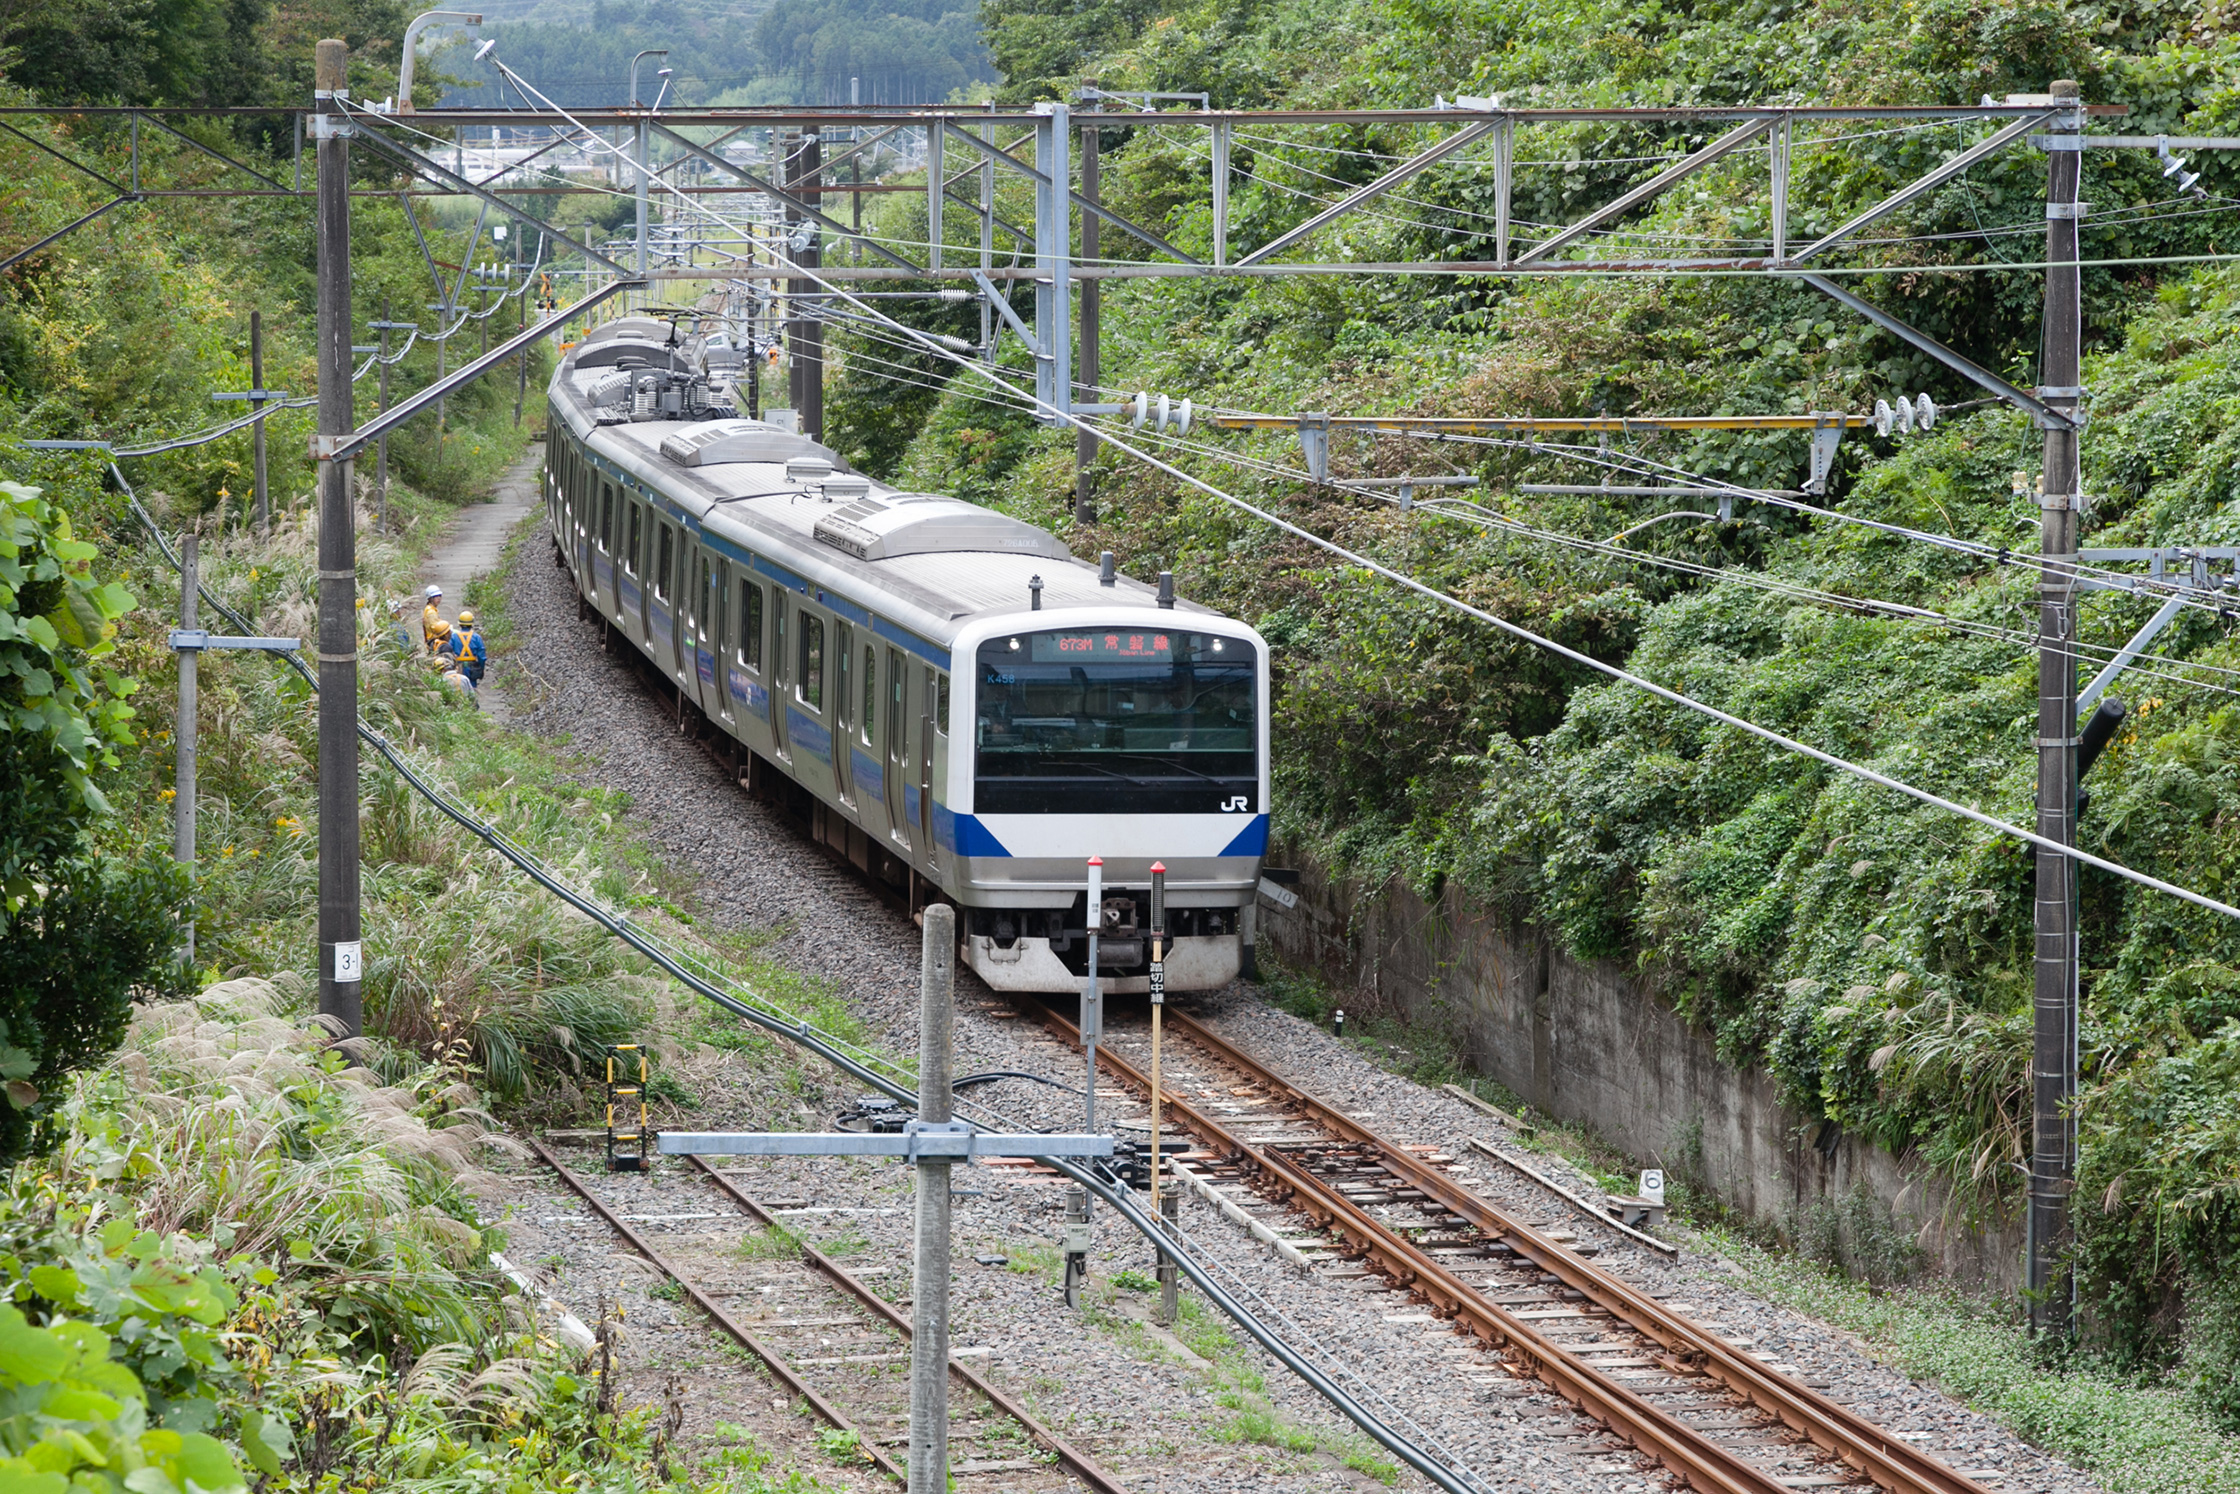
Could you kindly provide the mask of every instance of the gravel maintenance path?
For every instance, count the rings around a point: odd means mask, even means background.
[[[1341,1490],[1380,1487],[1341,1459],[1369,1445],[1286,1371],[1200,1310],[1170,1332],[1150,1321],[1156,1296],[1113,1284],[1122,1270],[1151,1274],[1152,1252],[1132,1231],[1100,1222],[1088,1310],[1066,1312],[1054,1276],[1064,1188],[1056,1176],[988,1166],[958,1177],[954,1343],[987,1349],[987,1374],[1141,1491]],[[515,725],[562,746],[580,780],[629,794],[631,826],[652,851],[693,880],[693,914],[716,926],[766,935],[763,954],[838,991],[877,1041],[914,1052],[919,936],[911,921],[743,790],[677,730],[659,700],[621,659],[605,655],[547,538],[531,530],[509,580],[513,641],[489,674]],[[1181,1225],[1194,1242],[1376,1393],[1496,1490],[1646,1494],[1665,1480],[1534,1383],[1514,1381],[1405,1294],[1331,1263],[1303,1273],[1198,1196],[1185,1196]],[[840,1489],[878,1483],[818,1446],[815,1427],[692,1310],[653,1294],[661,1281],[544,1169],[521,1162],[507,1222],[512,1257],[590,1323],[626,1310],[621,1370],[625,1404],[662,1403],[694,1456],[747,1438]],[[1734,1266],[1691,1250],[1675,1265],[1610,1233],[1599,1261],[1779,1363],[2004,1494],[2092,1494],[2095,1485],[1978,1414],[1878,1363],[1856,1337],[1740,1291]],[[1289,1078],[1400,1139],[1451,1152],[1473,1185],[1529,1223],[1593,1236],[1596,1228],[1527,1181],[1470,1153],[1470,1139],[1514,1147],[1502,1124],[1453,1098],[1377,1068],[1356,1048],[1272,1007],[1242,982],[1189,1004],[1214,1029]],[[862,1161],[771,1160],[738,1165],[744,1187],[798,1209],[799,1229],[896,1297],[908,1294],[910,1184],[901,1169]],[[655,1036],[693,1104],[655,1119],[697,1130],[829,1123],[854,1090],[813,1065],[772,1078],[767,1059],[752,1075],[681,1003],[672,1032]],[[960,969],[957,1072],[1021,1069],[1074,1089],[1008,1081],[974,1093],[1012,1118],[1047,1125],[1078,1120],[1081,1055]],[[662,1249],[675,1246],[729,1290],[752,1290],[751,1224],[681,1165],[641,1178],[601,1177],[602,1196],[629,1199]],[[1055,1468],[1021,1474],[1011,1488],[1054,1493],[1072,1481]],[[1593,1181],[1538,1154],[1532,1163],[1597,1202]],[[1118,1001],[1107,1020],[1123,1045],[1145,1014]],[[1099,1091],[1122,1123],[1141,1113],[1117,1088]],[[1286,1235],[1313,1233],[1304,1216],[1291,1216]],[[1398,1487],[1430,1487],[1410,1472]]]

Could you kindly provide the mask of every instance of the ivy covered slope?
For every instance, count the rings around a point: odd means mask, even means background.
[[[1799,1108],[1919,1157],[1982,1211],[2011,1209],[2025,1136],[2032,866],[2016,845],[1617,687],[1371,576],[1125,457],[1099,460],[1100,524],[1071,528],[1072,445],[968,377],[871,393],[895,350],[843,339],[841,439],[909,486],[953,489],[1057,526],[1081,554],[1112,547],[1135,574],[1175,569],[1187,594],[1251,619],[1277,644],[1277,815],[1294,841],[1362,877],[1462,886],[1551,930],[1579,955],[1627,961],[1742,1064],[1770,1068]],[[1207,434],[1129,439],[1211,483],[1502,616],[1815,744],[2012,820],[2030,815],[2032,573],[1833,521],[1745,504],[1734,523],[1660,524],[1617,550],[1590,547],[1670,505],[1595,494],[1525,494],[1524,483],[1639,482],[1585,452],[1392,440],[1334,452],[1339,474],[1476,473],[1484,521],[1438,520],[1307,484],[1295,442]],[[1268,0],[1259,4],[989,0],[982,13],[1013,99],[1055,96],[1094,76],[1108,89],[1209,90],[1218,105],[1407,105],[1496,92],[1513,104],[1970,101],[2078,78],[2090,103],[2126,105],[2123,132],[2229,132],[2240,101],[2240,26],[2229,11],[2119,3],[1544,5],[1512,0]],[[1460,414],[1807,412],[1926,391],[1951,408],[1980,394],[1799,284],[1746,277],[1581,280],[1360,277],[1106,282],[1103,382],[1239,409]],[[2090,872],[2082,880],[2086,1012],[2079,1248],[2094,1334],[2126,1365],[2176,1368],[2212,1409],[2239,1426],[2240,929],[2168,899]],[[2179,195],[2147,153],[2087,153],[2086,324],[2094,421],[2086,436],[2087,544],[2233,543],[2234,276],[2207,261],[2233,246],[2231,165],[2204,157],[2206,198]],[[2098,853],[2231,900],[2236,675],[2223,614],[2190,611],[2156,647],[2200,668],[2131,674],[2126,733],[2094,771],[2084,837]],[[2045,158],[2016,150],[1907,206],[1850,255],[1854,288],[2020,383],[2036,383]],[[1925,439],[1850,439],[1828,501],[1846,515],[2035,550],[2038,433],[1998,407],[1957,411]],[[1348,133],[1260,128],[1237,138],[1231,253],[1243,254],[1445,132],[1379,125]],[[1524,242],[1586,212],[1710,136],[1661,126],[1580,125],[1520,135],[1516,212]],[[1807,242],[1984,133],[1980,127],[1849,127],[1799,134],[1789,242]],[[1295,253],[1356,259],[1491,258],[1489,174],[1434,170]],[[1210,249],[1204,143],[1189,132],[1113,129],[1106,134],[1106,199],[1198,255]],[[1737,154],[1630,219],[1614,250],[1714,252],[1766,235],[1765,158]],[[1804,441],[1710,434],[1624,441],[1616,455],[1770,487],[1800,485]],[[2100,595],[2084,606],[2085,638],[2105,650],[2145,620],[2145,604]],[[1798,598],[1796,587],[1936,609],[1950,626]],[[906,447],[891,440],[905,406],[926,424]],[[1140,252],[1108,229],[1106,255]]]

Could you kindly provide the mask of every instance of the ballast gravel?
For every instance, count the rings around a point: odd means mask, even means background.
[[[1087,1312],[1065,1310],[1052,1271],[1066,1185],[1054,1175],[978,1166],[957,1170],[954,1345],[986,1348],[988,1372],[1139,1491],[1316,1491],[1381,1487],[1340,1457],[1375,1450],[1312,1390],[1185,1290],[1191,1311],[1173,1334],[1149,1322],[1157,1297],[1113,1285],[1118,1272],[1152,1273],[1149,1245],[1101,1210]],[[631,828],[691,883],[695,915],[726,928],[769,933],[763,953],[832,987],[890,1052],[915,1052],[919,930],[678,733],[665,703],[622,658],[606,654],[547,538],[532,529],[508,580],[514,644],[490,670],[516,727],[563,744],[579,780],[630,795]],[[1470,1139],[1515,1146],[1500,1123],[1456,1099],[1375,1067],[1359,1049],[1263,1002],[1241,982],[1188,1007],[1273,1069],[1400,1142],[1433,1144],[1454,1157],[1456,1175],[1529,1223],[1566,1227],[1604,1247],[1598,1262],[1726,1334],[2003,1494],[2092,1494],[2092,1482],[1973,1411],[1883,1365],[1853,1336],[1742,1292],[1725,1262],[1691,1250],[1676,1265],[1593,1225],[1528,1181],[1469,1150]],[[1376,1278],[1298,1269],[1194,1194],[1184,1194],[1181,1228],[1236,1292],[1372,1409],[1493,1490],[1627,1493],[1668,1487],[1665,1475]],[[547,1172],[515,1163],[518,1189],[508,1224],[515,1264],[536,1264],[558,1298],[592,1321],[603,1301],[629,1306],[624,1372],[632,1392],[680,1402],[680,1445],[721,1446],[715,1422],[745,1426],[837,1488],[878,1483],[826,1455],[753,1370],[705,1371],[736,1360],[695,1311],[654,1295],[660,1280]],[[759,1198],[842,1212],[787,1215],[788,1227],[847,1254],[890,1297],[908,1293],[910,1179],[901,1169],[857,1161],[741,1161],[728,1172]],[[1082,1056],[1019,1008],[958,971],[958,1071],[1018,1070],[1052,1082],[995,1082],[969,1096],[1021,1124],[1079,1124]],[[659,1119],[697,1129],[827,1125],[856,1089],[806,1063],[791,1085],[753,1074],[721,1047],[672,1041],[669,1067],[697,1103]],[[576,1149],[569,1162],[624,1213],[684,1217],[638,1225],[700,1274],[746,1270],[737,1247],[754,1229],[705,1181],[666,1161],[648,1178],[599,1173],[596,1149]],[[1057,1469],[975,1474],[960,1487],[1052,1491],[1079,1486]],[[1111,1041],[1131,1051],[1142,1043],[1143,1010],[1112,1002]],[[1595,1183],[1553,1158],[1528,1160],[1596,1203]],[[1311,1234],[1305,1218],[1279,1208],[1255,1212],[1288,1234]],[[1099,1102],[1129,1109],[1108,1077]],[[1400,1488],[1431,1488],[1417,1473],[1402,1472]]]

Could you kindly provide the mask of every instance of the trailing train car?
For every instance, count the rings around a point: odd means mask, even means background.
[[[1105,990],[1147,991],[1149,867],[1166,865],[1169,990],[1211,989],[1251,969],[1254,902],[1268,837],[1268,657],[1253,628],[1078,559],[1051,533],[955,497],[897,491],[852,472],[829,450],[771,424],[737,418],[701,344],[647,318],[621,318],[566,352],[552,381],[544,495],[552,536],[586,608],[675,688],[680,715],[719,735],[750,785],[795,801],[816,838],[920,905],[941,898],[959,909],[960,958],[994,988],[1036,992],[1078,991],[1087,972],[1089,918],[1097,918]],[[1087,908],[1086,861],[1103,858],[1102,906]]]

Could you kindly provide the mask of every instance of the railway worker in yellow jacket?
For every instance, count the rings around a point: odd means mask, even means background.
[[[429,585],[425,593],[426,601],[422,615],[422,634],[426,651],[430,654],[438,653],[451,636],[451,625],[442,618],[440,611],[443,593],[439,586]]]

